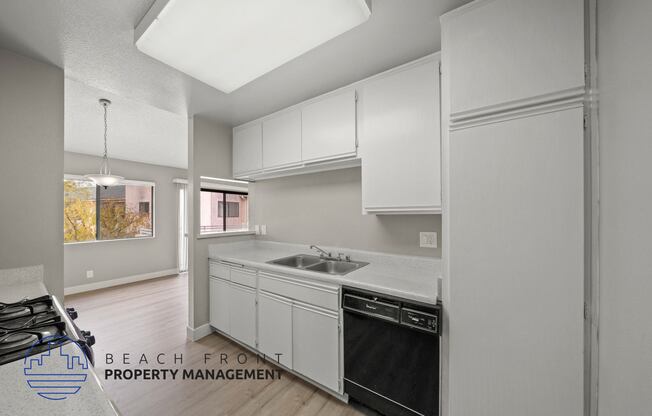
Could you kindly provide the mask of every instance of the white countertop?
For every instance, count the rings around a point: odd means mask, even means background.
[[[0,403],[0,415],[35,415],[39,414],[48,415],[114,415],[118,414],[103,389],[96,374],[91,366],[86,370],[87,378],[85,382],[80,383],[81,388],[77,394],[69,396],[64,400],[51,400],[38,396],[36,392],[28,386],[26,377],[24,373],[24,359],[0,365],[0,390],[2,394],[2,399]],[[34,278],[32,271],[25,272],[26,267],[22,269],[0,270],[0,302],[15,302],[25,298],[33,298],[48,294],[42,279]],[[44,367],[47,374],[66,373],[64,361],[45,361]],[[62,347],[62,353],[75,355],[80,353],[79,347],[70,343]]]
[[[404,256],[330,247],[321,247],[333,253],[341,252],[351,256],[352,260],[369,262],[370,264],[343,276],[337,276],[266,263],[269,261],[298,254],[316,254],[306,245],[302,245],[253,240],[242,242],[215,244],[209,245],[209,258],[213,260],[223,260],[262,270],[270,271],[372,291],[403,298],[431,304],[436,303],[439,297],[438,288],[438,279],[441,274],[441,260],[436,258]]]

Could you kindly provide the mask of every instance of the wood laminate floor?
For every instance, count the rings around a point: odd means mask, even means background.
[[[368,410],[355,408],[340,401],[287,372],[282,373],[280,380],[154,380],[128,381],[105,378],[105,370],[168,369],[219,369],[253,368],[276,369],[272,364],[256,361],[255,355],[222,336],[212,334],[196,342],[186,340],[187,310],[187,274],[182,274],[64,297],[66,307],[75,307],[79,314],[77,324],[82,329],[91,330],[97,341],[94,347],[96,368],[102,384],[123,415],[225,415],[244,416],[248,415],[347,416],[371,414]],[[236,363],[236,356],[241,353],[247,354],[248,363],[243,365]],[[183,354],[183,364],[174,363],[174,354]],[[106,353],[113,354],[114,364],[107,364]],[[220,354],[227,354],[227,364],[220,364]],[[125,353],[129,353],[129,363],[125,364],[122,358]],[[164,364],[156,364],[157,355],[166,354],[160,357]],[[211,354],[209,362],[204,364],[205,353]],[[139,364],[143,353],[148,362]]]

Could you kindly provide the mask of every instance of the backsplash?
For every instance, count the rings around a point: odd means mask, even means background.
[[[441,215],[363,215],[361,197],[361,171],[359,167],[311,174],[293,176],[256,182],[250,185],[250,196],[253,206],[252,224],[263,224],[267,226],[267,235],[257,237],[260,239],[303,244],[317,244],[396,254],[435,257],[441,257]],[[438,248],[419,248],[419,231],[433,231],[438,233]]]

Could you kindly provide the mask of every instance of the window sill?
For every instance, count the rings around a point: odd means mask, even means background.
[[[153,236],[143,237],[134,237],[117,239],[99,240],[76,241],[68,242],[63,242],[64,246],[84,245],[89,244],[101,243],[122,242],[128,241],[149,240],[153,239],[157,236]]]
[[[234,231],[218,232],[202,234],[199,235],[195,238],[198,239],[217,238],[224,237],[244,235],[255,235],[255,231],[244,230],[242,231]]]

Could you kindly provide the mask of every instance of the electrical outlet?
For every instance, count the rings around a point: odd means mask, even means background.
[[[261,231],[261,235],[266,235],[267,233],[267,229],[266,225],[261,225],[260,227]]]
[[[94,277],[94,271],[92,270],[87,270],[86,273],[86,277],[89,279]]]
[[[256,235],[260,235],[260,226],[256,224],[257,225],[254,225],[255,236]]]
[[[437,248],[437,233],[435,232],[421,232],[419,233],[420,239],[420,247],[425,248]]]

